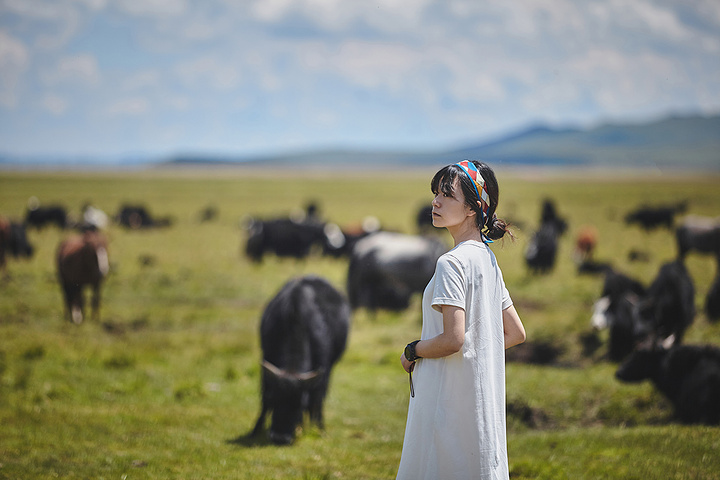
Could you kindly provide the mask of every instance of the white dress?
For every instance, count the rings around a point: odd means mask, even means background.
[[[423,293],[423,323],[421,339],[429,339],[443,332],[443,322],[440,305],[450,305],[464,308],[466,315],[464,344],[461,352],[440,359],[421,359],[416,362],[413,377],[415,395],[410,401],[402,454],[397,478],[410,480],[485,479],[509,479],[506,438],[505,361],[502,310],[513,305],[494,255],[485,243],[471,240],[462,243],[439,258],[435,273]]]

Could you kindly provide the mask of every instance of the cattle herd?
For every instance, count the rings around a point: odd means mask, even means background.
[[[383,230],[376,219],[369,217],[359,226],[344,228],[320,219],[317,204],[310,204],[303,215],[265,219],[246,217],[243,221],[246,235],[243,253],[251,262],[261,264],[266,254],[299,259],[318,254],[347,259],[346,292],[340,292],[323,278],[309,276],[289,280],[267,304],[260,322],[260,343],[262,351],[262,409],[250,437],[256,437],[265,431],[265,417],[272,415],[268,437],[276,444],[290,444],[305,411],[322,428],[322,408],[333,366],[343,354],[351,322],[351,314],[355,309],[403,311],[409,307],[412,296],[422,291],[433,274],[437,258],[450,248],[432,226],[427,205],[416,214],[418,235]],[[623,274],[608,263],[596,262],[592,257],[598,234],[591,225],[579,231],[574,254],[579,274],[604,275],[603,289],[592,313],[592,327],[608,330],[607,359],[620,364],[615,377],[624,382],[651,380],[672,403],[678,420],[716,424],[720,422],[720,353],[717,347],[683,345],[683,337],[695,318],[695,287],[683,260],[694,251],[715,257],[717,274],[703,305],[709,321],[720,321],[720,220],[687,215],[676,228],[674,216],[685,211],[686,205],[675,207],[642,207],[626,215],[625,221],[647,230],[663,227],[675,232],[678,258],[661,266],[655,278],[646,283]],[[92,318],[99,318],[101,286],[109,271],[108,242],[103,230],[111,220],[127,229],[166,227],[172,225],[172,218],[154,218],[143,205],[123,204],[112,219],[93,206],[85,204],[81,218],[72,220],[61,205],[43,207],[33,198],[23,221],[12,221],[0,215],[0,270],[7,276],[6,256],[30,256],[34,253],[26,231],[50,226],[77,231],[58,244],[56,258],[57,276],[68,320],[80,324],[84,317],[83,288],[92,288]],[[559,240],[569,228],[551,199],[543,201],[539,225],[523,254],[530,275],[547,275],[556,263]],[[213,218],[218,212],[212,207],[202,212],[202,222]]]
[[[716,276],[704,300],[704,311],[709,322],[720,321],[720,219],[687,215],[678,223],[674,217],[687,211],[687,203],[675,205],[642,206],[628,213],[624,219],[628,226],[636,225],[646,232],[663,228],[675,234],[667,239],[676,243],[676,258],[661,265],[655,277],[647,284],[618,271],[608,262],[597,262],[593,255],[599,233],[591,224],[581,228],[577,235],[573,257],[577,264],[577,274],[603,275],[604,280],[600,297],[595,303],[591,317],[591,324],[595,332],[582,339],[597,349],[599,338],[596,331],[608,329],[607,360],[620,364],[615,377],[624,382],[651,381],[672,404],[676,418],[682,422],[720,424],[720,347],[704,345],[683,345],[685,331],[693,324],[696,313],[694,282],[685,265],[687,254],[694,252],[714,258]],[[559,239],[567,230],[567,223],[559,214],[552,200],[546,199],[542,205],[539,227],[531,237],[525,251],[525,261],[529,272],[535,275],[548,274],[556,263]],[[550,344],[530,342],[508,355],[508,359],[519,359],[530,362],[556,358],[559,351]],[[630,261],[649,258],[647,253],[633,250],[629,256]]]

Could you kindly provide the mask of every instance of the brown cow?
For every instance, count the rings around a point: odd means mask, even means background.
[[[102,233],[95,231],[87,231],[81,236],[77,235],[64,240],[59,246],[57,252],[57,260],[58,276],[64,296],[67,313],[71,321],[77,324],[83,322],[84,306],[83,287],[87,285],[93,289],[92,306],[92,315],[95,320],[99,319],[100,296],[100,289],[102,281],[109,271],[109,264],[107,250],[107,239]]]

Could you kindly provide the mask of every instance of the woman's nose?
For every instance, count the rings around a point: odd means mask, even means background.
[[[439,206],[439,204],[438,200],[439,196],[436,195],[431,203],[432,206],[434,207]]]

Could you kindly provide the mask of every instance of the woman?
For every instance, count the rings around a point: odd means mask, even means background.
[[[506,288],[497,260],[487,244],[508,234],[506,224],[495,216],[499,195],[499,188],[493,171],[488,165],[471,160],[442,168],[433,178],[431,185],[433,194],[433,226],[447,228],[456,246],[438,259],[435,273],[423,293],[423,325],[421,339],[410,343],[401,356],[402,367],[409,373],[413,392],[410,402],[402,455],[397,478],[413,480],[430,479],[508,479],[505,410],[505,349],[525,341],[525,331]]]

